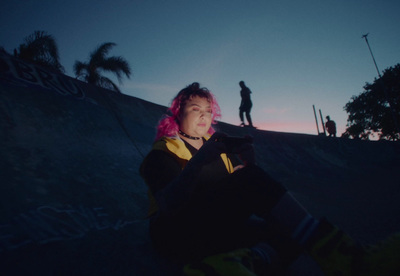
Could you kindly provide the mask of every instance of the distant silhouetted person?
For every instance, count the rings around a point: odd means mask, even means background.
[[[246,116],[246,118],[250,127],[253,127],[252,120],[250,114],[252,106],[252,103],[250,95],[251,94],[251,90],[245,85],[244,81],[240,81],[239,84],[241,88],[240,94],[241,96],[241,103],[239,109],[239,114],[241,122],[241,126],[245,126],[244,119],[244,112]]]
[[[326,116],[327,122],[326,121],[325,126],[328,132],[328,136],[331,137],[336,137],[336,125],[334,121],[332,120],[330,120],[330,116]]]

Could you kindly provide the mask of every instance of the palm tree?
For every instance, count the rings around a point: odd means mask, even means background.
[[[121,94],[121,92],[115,83],[108,78],[101,75],[101,71],[110,72],[115,74],[120,84],[122,83],[122,74],[125,74],[128,79],[130,78],[131,70],[129,65],[127,61],[123,58],[119,56],[117,57],[106,57],[106,56],[111,48],[117,44],[109,42],[102,44],[90,54],[90,58],[88,63],[76,61],[74,65],[74,71],[77,78],[100,87],[113,90]]]
[[[58,72],[63,73],[65,72],[64,67],[60,64],[59,59],[59,54],[57,45],[53,36],[49,35],[44,31],[35,31],[34,33],[28,36],[24,39],[24,43],[19,45],[18,49],[14,49],[14,54],[15,56],[25,60],[30,61],[35,63],[57,71]]]

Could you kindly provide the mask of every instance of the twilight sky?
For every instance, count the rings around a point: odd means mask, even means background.
[[[133,74],[130,79],[125,79],[120,87],[122,93],[167,106],[180,89],[195,81],[208,88],[216,95],[222,110],[222,121],[239,125],[238,109],[240,101],[238,81],[243,80],[252,91],[254,125],[261,129],[285,132],[317,134],[312,105],[321,110],[324,118],[327,114],[336,121],[339,137],[346,129],[347,113],[342,109],[353,95],[360,95],[366,82],[372,83],[378,75],[367,45],[361,35],[369,33],[368,40],[380,71],[400,63],[400,0],[271,0],[115,0],[111,1],[99,0],[22,0],[2,2],[0,6],[0,46],[10,53],[23,42],[24,38],[37,30],[43,30],[55,37],[60,53],[61,64],[66,68],[66,74],[74,77],[73,66],[76,60],[87,61],[90,52],[103,42],[113,42],[118,45],[110,51],[110,56],[122,56],[130,63]]]

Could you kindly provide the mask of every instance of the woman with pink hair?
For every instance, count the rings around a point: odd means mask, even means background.
[[[173,115],[167,116],[161,120],[158,126],[157,131],[156,140],[157,140],[164,136],[169,136],[167,137],[175,136],[179,134],[179,127],[180,119],[183,115],[181,113],[188,100],[190,100],[196,97],[206,99],[210,106],[211,120],[211,124],[216,124],[216,119],[219,119],[221,116],[220,108],[215,97],[208,89],[204,88],[200,88],[199,83],[194,83],[181,90],[178,94],[173,100],[171,106],[168,110]],[[206,132],[212,135],[215,131],[211,126]]]
[[[225,134],[215,131],[212,126],[220,116],[220,109],[214,95],[207,89],[195,82],[180,91],[174,99],[170,108],[171,115],[163,118],[158,125],[156,139],[152,149],[142,162],[140,172],[149,188],[150,207],[148,214],[150,218],[150,235],[156,249],[165,256],[184,264],[184,275],[282,275],[284,270],[304,251],[308,252],[321,266],[326,275],[350,275],[355,269],[361,276],[365,272],[382,272],[382,264],[378,255],[367,252],[349,237],[325,220],[317,220],[306,211],[281,184],[276,181],[255,164],[255,153],[250,139],[232,139]]]

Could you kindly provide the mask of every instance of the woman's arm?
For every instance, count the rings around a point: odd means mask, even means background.
[[[142,164],[140,170],[141,175],[144,179],[150,190],[154,196],[159,191],[166,187],[168,184],[178,177],[182,170],[181,166],[173,156],[164,151],[160,150],[152,150],[145,159]]]
[[[183,170],[175,157],[163,151],[153,150],[146,159],[143,164],[141,169],[141,173],[146,182],[149,186],[157,202],[160,214],[164,216],[169,216],[180,210],[190,198],[195,189],[198,182],[196,180],[203,166],[216,159],[220,158],[220,154],[226,150],[225,146],[222,142],[208,141],[202,147],[190,161],[186,165]]]

